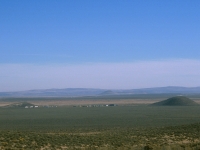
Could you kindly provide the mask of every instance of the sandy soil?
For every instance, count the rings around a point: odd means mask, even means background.
[[[122,100],[124,99],[120,100],[65,100],[67,101],[63,100],[55,100],[57,99],[49,101],[48,100],[46,101],[28,101],[31,103],[37,105],[53,105],[62,106],[79,105],[95,105],[112,104],[123,105],[127,105],[131,104],[132,105],[137,104],[135,105],[140,104],[149,104],[159,101],[157,100],[145,100],[141,99],[127,100]],[[0,102],[0,106],[4,106],[15,103],[17,102]]]
[[[131,104],[150,104],[158,101],[148,100],[109,100],[111,101],[107,100],[82,100],[66,101],[60,101],[54,100],[56,101],[47,101],[31,102],[32,103],[38,105],[55,105],[62,106],[79,105],[94,105],[111,104],[126,105]]]
[[[51,105],[64,106],[81,105],[102,105],[109,104],[126,105],[130,105],[147,104],[151,104],[160,101],[160,99],[153,100],[151,99],[132,99],[126,100],[128,99],[114,100],[60,100],[54,99],[56,100],[36,101],[28,101],[31,103],[37,105]],[[0,106],[4,106],[15,103],[17,102],[10,102],[0,101]],[[193,100],[196,102],[200,104],[200,100]]]
[[[0,102],[0,107],[3,106],[4,106],[14,103],[12,102]]]

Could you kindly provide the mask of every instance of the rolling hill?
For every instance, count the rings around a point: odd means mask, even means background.
[[[175,96],[177,97],[172,97],[166,100],[165,100],[151,104],[153,106],[197,106],[198,104],[192,100],[186,97],[182,96]]]

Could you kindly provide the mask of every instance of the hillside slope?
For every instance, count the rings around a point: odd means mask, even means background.
[[[175,97],[169,98],[169,99],[158,102],[151,104],[154,106],[197,106],[198,104],[192,100],[186,97],[182,96],[177,96]]]

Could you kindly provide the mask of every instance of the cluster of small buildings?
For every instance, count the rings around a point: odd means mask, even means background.
[[[42,106],[25,106],[25,108],[36,108],[41,107],[46,108],[50,108],[59,107],[57,106],[49,105],[46,105]]]
[[[73,106],[74,107],[104,107],[117,106],[116,104],[94,104],[92,105],[85,105]]]
[[[25,106],[25,108],[38,108],[40,106]]]
[[[40,107],[48,108],[52,108],[57,107],[59,106],[49,105],[45,105]]]

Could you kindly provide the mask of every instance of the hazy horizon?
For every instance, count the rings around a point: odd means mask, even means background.
[[[135,88],[131,88],[127,89],[127,88],[120,89],[112,88],[108,89],[104,88],[89,88],[79,87],[69,88],[71,87],[65,88],[46,88],[40,89],[42,88],[34,89],[27,89],[23,90],[7,91],[0,91],[0,93],[7,93],[8,91],[8,93],[12,92],[10,93],[15,92],[22,92],[31,91],[50,90],[55,90],[53,89],[57,90],[70,89],[89,89],[87,90],[91,89],[92,91],[92,89],[96,90],[94,89],[101,90],[109,90],[107,91],[111,90],[115,91],[116,90],[133,90],[144,89],[163,88],[167,88],[169,87],[174,88],[178,87],[179,88],[199,88],[200,86],[188,86],[190,87],[186,86],[188,87],[184,86],[172,86],[168,85],[170,86],[155,87],[151,87]]]

